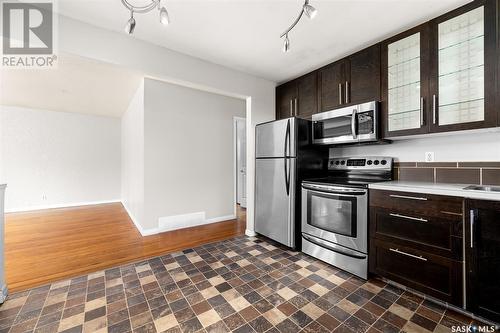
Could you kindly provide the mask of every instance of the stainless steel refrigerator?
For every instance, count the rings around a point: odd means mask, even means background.
[[[300,118],[289,118],[256,125],[256,177],[255,200],[255,232],[294,249],[300,249],[300,192],[299,188],[302,178],[321,176],[325,169],[325,164],[328,157],[328,147],[312,145],[311,122]]]

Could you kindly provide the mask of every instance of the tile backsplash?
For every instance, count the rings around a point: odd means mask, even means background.
[[[417,181],[443,183],[477,184],[486,185],[496,185],[500,186],[500,162],[409,162],[395,162],[394,169],[394,179],[410,181]]]

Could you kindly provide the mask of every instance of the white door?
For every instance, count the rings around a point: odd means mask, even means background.
[[[237,203],[241,205],[241,207],[246,207],[246,199],[247,195],[246,184],[246,119],[242,118],[236,118],[236,150],[237,178]]]

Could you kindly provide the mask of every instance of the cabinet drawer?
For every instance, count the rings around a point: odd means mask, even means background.
[[[421,193],[416,193],[393,191],[370,190],[370,206],[384,208],[397,212],[409,212],[424,216],[435,216],[451,218],[457,220],[462,219],[463,207],[463,199],[461,198],[427,194]]]
[[[456,261],[405,246],[372,238],[369,261],[370,272],[402,284],[444,301],[460,306],[462,305],[462,262]]]
[[[408,245],[428,252],[458,260],[462,260],[462,220],[458,220],[432,216],[425,216],[414,214],[402,214],[399,212],[381,208],[370,208],[370,235],[379,239],[399,243],[397,244]]]

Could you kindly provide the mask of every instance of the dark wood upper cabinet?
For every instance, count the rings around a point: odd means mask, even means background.
[[[430,48],[431,52],[430,63],[430,96],[431,100],[430,119],[430,132],[441,132],[493,127],[497,125],[497,109],[495,105],[496,96],[497,44],[496,22],[497,18],[496,1],[487,0],[475,1],[439,17],[431,21]]]
[[[317,89],[318,83],[317,76],[317,72],[313,72],[295,80],[297,81],[298,99],[297,107],[295,111],[295,116],[303,118],[309,118],[315,113],[317,113],[318,108]]]
[[[380,45],[377,44],[324,67],[318,70],[319,82],[318,101],[319,99],[319,112],[327,111],[344,106],[371,101],[380,100]]]
[[[380,68],[381,58],[381,49],[380,44],[378,44],[349,56],[346,66],[348,75],[347,85],[344,89],[348,95],[345,98],[347,103],[352,104],[358,104],[371,101],[379,101],[381,97],[381,86],[380,82],[381,72]]]
[[[497,69],[497,34],[496,30],[497,12],[497,1],[476,0],[424,24],[387,40],[382,45],[382,109],[384,133],[385,137],[391,137],[492,127],[497,126],[498,111],[496,107],[497,89],[496,75]]]
[[[290,117],[294,116],[294,110],[297,99],[297,86],[295,81],[292,81],[281,85],[276,88],[276,118],[281,119]]]
[[[488,319],[496,322],[500,322],[500,211],[500,202],[487,201],[481,200],[467,200],[466,205],[468,213],[466,215],[465,241],[467,282],[467,310]]]
[[[429,32],[430,28],[428,24],[424,24],[392,37],[382,43],[382,55],[381,59],[382,75],[382,101],[381,105],[383,133],[385,137],[403,136],[427,133],[429,131],[427,111],[430,104],[428,94],[429,81],[428,77],[429,69]]]
[[[310,118],[313,114],[317,112],[317,87],[318,85],[316,72],[312,72],[294,80],[281,85],[276,88],[276,118],[281,119],[295,116],[303,118]]]
[[[346,64],[345,60],[341,60],[326,66],[318,70],[319,82],[318,101],[319,99],[319,112],[328,111],[339,107],[345,103],[344,91],[343,86],[347,80],[345,70]]]
[[[384,138],[493,127],[500,126],[500,88],[498,82],[500,75],[500,0],[476,0],[425,23],[351,55],[278,87],[276,91],[276,118],[295,116],[310,118],[314,113],[328,111],[350,105],[376,100],[381,101],[381,125]]]

